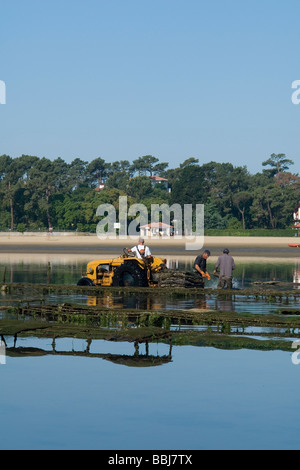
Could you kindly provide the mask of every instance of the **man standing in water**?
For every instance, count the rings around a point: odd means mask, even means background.
[[[207,272],[207,260],[210,256],[211,254],[209,250],[205,250],[203,254],[198,256],[195,261],[194,266],[194,268],[198,273],[200,277],[203,282],[203,287],[204,285],[204,279],[202,278],[206,277],[209,281],[211,279],[209,274]]]
[[[230,254],[229,256],[229,251],[227,248],[223,250],[223,255],[221,255],[218,259],[215,269],[214,274],[218,273],[218,269],[220,269],[218,288],[222,288],[223,289],[226,287],[231,290],[233,285],[232,279],[233,275],[233,271],[235,268],[235,264],[234,260]]]

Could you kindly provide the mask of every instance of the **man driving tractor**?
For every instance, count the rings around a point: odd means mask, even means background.
[[[146,259],[152,257],[151,252],[148,246],[145,246],[145,242],[143,238],[139,238],[138,245],[137,245],[130,249],[128,247],[126,251],[134,253],[137,258],[140,259]]]

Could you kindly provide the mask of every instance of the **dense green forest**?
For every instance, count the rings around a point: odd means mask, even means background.
[[[148,154],[131,162],[124,160],[107,163],[101,158],[96,158],[89,162],[76,158],[70,164],[59,158],[54,160],[25,155],[15,158],[5,155],[0,156],[0,230],[34,231],[39,230],[82,231],[95,232],[99,219],[96,215],[97,206],[104,203],[111,203],[118,209],[119,196],[128,196],[128,204],[139,202],[150,208],[152,203],[183,204],[205,204],[205,229],[237,230],[258,229],[285,229],[291,226],[293,210],[300,201],[300,177],[289,170],[293,163],[285,154],[272,154],[266,161],[262,162],[262,171],[256,174],[250,174],[246,166],[234,166],[230,163],[200,163],[198,159],[188,158],[176,168],[170,168],[168,164]],[[153,176],[165,178],[168,182],[154,184]],[[98,190],[103,182],[104,189]]]

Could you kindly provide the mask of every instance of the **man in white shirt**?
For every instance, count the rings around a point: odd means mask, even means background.
[[[128,249],[129,252],[133,252],[138,259],[143,259],[151,257],[151,252],[148,246],[145,246],[143,238],[140,238],[137,246],[132,247],[134,248]]]

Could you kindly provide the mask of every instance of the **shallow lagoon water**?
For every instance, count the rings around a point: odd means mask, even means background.
[[[16,347],[39,348],[44,355],[18,357],[9,353],[16,340],[9,336],[5,338],[7,349],[6,364],[1,364],[0,416],[2,423],[0,449],[103,449],[107,450],[146,449],[162,450],[167,449],[300,449],[300,411],[297,404],[300,381],[300,365],[292,364],[292,351],[258,351],[247,349],[221,349],[188,345],[174,346],[169,360],[163,364],[150,367],[134,367],[113,362],[96,354],[134,356],[136,352],[133,343],[93,340],[90,346],[90,356],[79,357],[75,352],[85,352],[86,339],[57,338],[54,352],[51,338],[17,338]],[[244,287],[253,281],[266,281],[271,275],[293,284],[299,266],[295,263],[242,265],[238,268],[237,282]],[[11,282],[47,282],[47,264],[25,262],[12,265],[6,263],[6,274]],[[51,283],[74,283],[86,265],[80,260],[71,264],[55,263],[51,260]],[[154,358],[170,355],[169,344],[154,341],[148,345],[147,353]],[[169,302],[168,307],[181,309],[196,306],[189,301]],[[145,344],[139,344],[139,355],[145,355]],[[75,301],[85,303],[87,298],[76,297]],[[205,299],[210,307],[216,299]],[[5,264],[1,263],[0,276]],[[237,301],[234,306],[238,311],[239,305]],[[116,308],[114,301],[110,308]]]
[[[286,352],[229,351],[185,346],[174,348],[171,362],[162,366],[150,368],[135,368],[118,365],[99,359],[48,356],[40,358],[8,358],[6,366],[1,366],[1,417],[4,424],[1,434],[1,449],[9,449],[194,449],[296,449],[300,448],[299,435],[300,412],[298,404],[298,391],[300,383],[300,367],[292,364],[290,354]],[[94,346],[100,350],[109,348],[104,341]],[[118,344],[116,348],[124,353],[128,345]]]
[[[237,294],[234,300],[208,295],[194,299],[179,298],[175,299],[155,294],[136,294],[132,295],[108,294],[96,296],[77,295],[59,296],[59,302],[69,302],[81,304],[101,305],[107,308],[118,309],[123,308],[157,310],[161,309],[170,310],[181,310],[193,308],[225,310],[230,311],[256,313],[269,313],[276,312],[281,306],[286,307],[286,302],[280,303],[276,301],[254,301],[252,297],[246,298],[238,295],[238,290],[253,287],[261,288],[267,281],[281,281],[281,284],[274,286],[278,289],[299,291],[300,287],[300,261],[296,260],[289,260],[252,262],[238,261],[237,268],[234,273],[234,280],[233,287],[237,290]],[[71,285],[75,285],[83,273],[85,273],[87,260],[83,257],[61,257],[41,256],[41,259],[35,258],[35,263],[31,258],[13,257],[13,262],[2,255],[0,259],[0,281],[4,275],[7,282],[22,283],[33,283]],[[179,258],[168,259],[169,267],[181,270],[192,270],[193,264],[193,258]],[[210,281],[205,283],[208,288],[217,288],[218,279],[213,277]],[[47,297],[46,302],[57,303],[57,297],[53,294]],[[209,273],[213,273],[214,265],[211,261],[208,266]],[[300,300],[296,299],[291,306],[299,307]],[[0,294],[0,301],[8,297]]]
[[[82,274],[86,272],[86,265],[90,258],[85,256],[53,256],[49,255],[45,256],[41,255],[28,256],[16,255],[0,255],[0,282],[5,275],[6,282],[46,283],[50,282],[54,284],[72,284],[76,283]],[[236,262],[237,266],[234,272],[234,288],[239,289],[247,288],[255,282],[263,282],[279,280],[284,283],[290,283],[294,284],[294,288],[300,288],[300,261],[298,258],[277,260],[267,259],[253,259],[253,261],[242,258]],[[168,259],[167,265],[172,269],[178,269],[182,271],[188,271],[192,270],[194,257],[174,257]],[[212,276],[212,280],[206,283],[207,287],[216,288],[218,280]],[[209,260],[208,267],[208,271],[212,274],[215,262]],[[102,258],[108,258],[108,256],[103,255]]]

